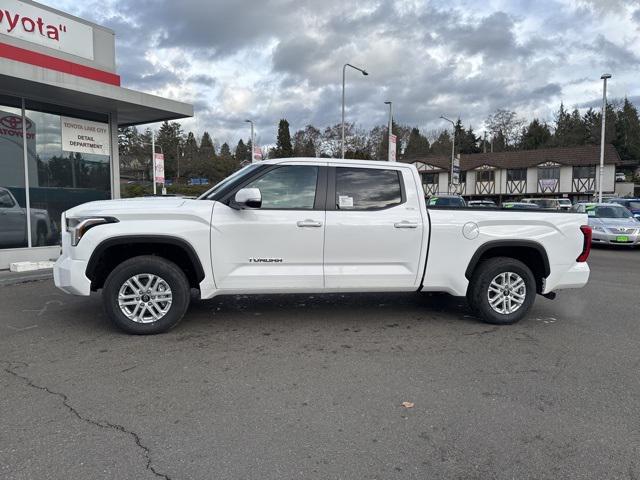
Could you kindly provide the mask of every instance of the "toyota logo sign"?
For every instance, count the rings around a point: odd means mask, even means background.
[[[8,115],[10,116],[5,116],[0,118],[0,124],[5,127],[14,130],[22,130],[22,118],[18,116],[12,115]],[[31,129],[32,123],[28,118],[26,125],[27,130]]]

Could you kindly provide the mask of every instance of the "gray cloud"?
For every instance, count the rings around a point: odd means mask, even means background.
[[[377,1],[360,3],[326,0],[321,3],[290,0],[181,0],[105,0],[108,5],[91,0],[71,12],[107,25],[116,31],[118,66],[124,85],[143,90],[180,92],[178,99],[194,102],[197,118],[184,124],[234,144],[241,134],[246,139],[245,117],[253,118],[264,143],[273,141],[277,121],[286,116],[294,130],[310,123],[322,128],[340,121],[341,69],[345,61],[364,66],[371,73],[367,78],[349,70],[347,78],[347,118],[367,128],[386,122],[387,110],[382,101],[393,99],[397,120],[426,129],[443,126],[438,117],[442,114],[462,117],[463,123],[481,127],[484,119],[496,108],[516,109],[521,116],[549,114],[561,99],[571,106],[590,102],[602,68],[611,68],[614,79],[632,86],[631,96],[640,94],[634,82],[640,36],[631,16],[640,24],[640,8],[630,11],[623,0],[602,10],[602,1],[583,1],[576,5],[560,0],[502,2],[502,10],[490,9],[482,0],[417,2]],[[634,27],[625,32],[625,42],[610,33],[605,17]],[[153,53],[172,62],[153,61]]]
[[[636,54],[623,45],[618,45],[608,40],[602,35],[598,35],[595,41],[588,48],[594,52],[596,62],[616,68],[623,66],[633,65],[637,65],[640,59]]]

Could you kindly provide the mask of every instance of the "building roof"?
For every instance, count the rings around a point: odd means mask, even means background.
[[[534,167],[549,162],[572,166],[587,166],[600,164],[600,147],[593,145],[582,145],[584,146],[550,148],[531,150],[470,154],[462,154],[460,161],[461,171],[472,170],[486,165],[491,167],[502,168],[523,168]],[[450,170],[451,158],[440,155],[426,155],[413,157],[403,160],[409,163],[421,163],[428,164],[443,170]],[[621,160],[614,146],[608,143],[605,147],[605,164],[619,164]]]
[[[8,59],[0,58],[0,83],[3,93],[27,97],[33,99],[66,106],[82,110],[101,112],[114,112],[117,116],[117,125],[122,126],[142,124],[191,117],[194,112],[192,105],[101,82]]]
[[[442,171],[449,171],[451,168],[451,156],[428,154],[430,155],[412,157],[403,159],[404,162],[409,163],[419,164],[421,163],[425,165],[430,167],[429,171],[437,172]],[[418,169],[418,170],[422,171],[419,165],[415,165]]]

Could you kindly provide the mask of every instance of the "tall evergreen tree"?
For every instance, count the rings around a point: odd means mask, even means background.
[[[416,156],[425,155],[429,153],[430,145],[428,140],[425,136],[421,134],[419,129],[416,127],[412,128],[408,139],[407,146],[404,152],[404,158],[410,158]]]
[[[583,117],[584,143],[595,145],[600,145],[601,131],[601,125],[602,117],[601,112],[590,108]],[[613,105],[608,103],[606,111],[606,124],[605,143],[617,144],[618,136],[617,130],[621,125],[618,120],[618,116]]]
[[[549,144],[552,134],[547,124],[535,118],[527,127],[523,128],[523,130],[520,141],[520,149],[525,150],[529,150],[543,148]]]
[[[223,143],[220,149],[220,157],[228,159],[232,156],[231,151],[229,146],[227,142]]]
[[[490,147],[489,151],[498,152],[506,151],[508,147],[505,137],[502,130],[498,130],[492,137],[490,143]]]
[[[278,130],[275,150],[273,151],[275,158],[288,158],[293,156],[293,147],[292,145],[288,121],[285,119],[281,119],[278,126]]]
[[[435,141],[432,142],[430,149],[432,154],[448,156],[449,158],[451,155],[452,146],[451,141],[451,134],[446,130],[442,130],[439,134]]]
[[[562,102],[559,109],[555,116],[556,120],[556,126],[552,143],[556,146],[565,147],[583,145],[586,141],[585,131],[586,131],[584,120],[576,108],[571,113],[565,109]]]
[[[217,173],[216,174],[215,164],[216,154],[214,145],[209,133],[205,131],[202,136],[199,149],[198,154],[192,168],[192,175],[197,176],[203,176],[207,178],[211,181],[215,181]]]
[[[596,145],[600,136],[600,129],[601,127],[600,122],[601,116],[593,108],[589,108],[585,113],[583,117],[583,122],[585,130],[584,138],[586,144]]]
[[[176,122],[170,122],[166,121],[162,123],[157,135],[156,144],[158,147],[158,153],[161,149],[164,155],[165,175],[168,179],[176,176],[177,172],[177,158],[184,140],[184,135],[180,123]]]
[[[238,163],[246,162],[251,160],[249,147],[244,143],[242,139],[240,139],[236,147],[235,152],[235,158]],[[250,146],[250,139],[249,144]]]
[[[479,153],[480,149],[478,143],[479,139],[475,135],[471,126],[467,129],[463,128],[459,119],[456,131],[456,154],[460,153],[464,154],[468,154]]]
[[[216,182],[228,176],[239,168],[239,163],[233,155],[229,146],[226,142],[221,145],[219,154],[215,162],[215,166]]]
[[[635,106],[625,97],[623,105],[617,115],[616,126],[616,136],[614,143],[622,160],[635,160],[640,163],[640,121],[638,117],[638,112]]]
[[[199,155],[199,146],[194,134],[190,131],[187,135],[183,148],[178,153],[178,161],[176,167],[176,177],[183,177],[192,173],[196,164],[198,163]]]

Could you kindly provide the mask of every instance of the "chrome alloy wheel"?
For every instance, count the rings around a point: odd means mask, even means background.
[[[152,323],[157,321],[164,317],[171,307],[172,301],[172,294],[171,289],[166,281],[157,275],[147,273],[143,273],[132,276],[122,284],[118,294],[118,303],[121,311],[126,317],[135,322],[140,323]]]
[[[526,285],[524,279],[518,274],[511,272],[505,272],[496,275],[489,285],[488,292],[488,302],[492,309],[498,313],[503,314],[511,314],[518,310],[525,302],[526,294]]]

